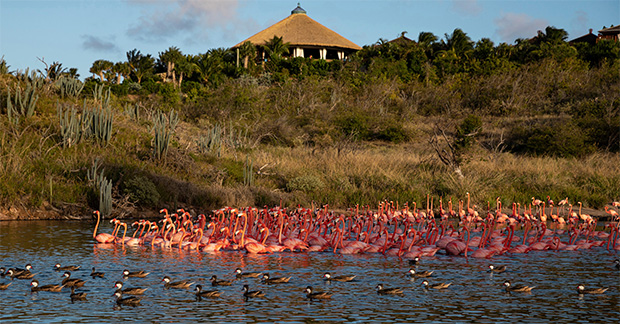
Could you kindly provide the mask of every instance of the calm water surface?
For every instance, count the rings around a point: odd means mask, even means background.
[[[441,291],[426,291],[422,287],[420,278],[414,281],[405,276],[410,266],[396,257],[371,254],[348,256],[338,256],[331,253],[285,253],[266,255],[251,255],[239,252],[221,252],[212,254],[145,247],[134,248],[93,244],[91,222],[0,222],[0,266],[22,268],[30,262],[41,284],[61,283],[63,273],[52,270],[55,264],[80,265],[81,269],[72,273],[72,278],[86,279],[87,283],[81,291],[88,292],[88,300],[71,303],[68,290],[58,293],[44,292],[30,293],[30,280],[17,280],[6,290],[0,292],[3,303],[0,322],[15,323],[45,322],[50,323],[93,323],[126,321],[159,323],[198,322],[279,322],[296,323],[341,322],[382,323],[427,322],[532,323],[551,322],[618,323],[620,319],[620,273],[613,268],[613,260],[619,256],[600,248],[583,251],[548,251],[499,256],[486,260],[440,255],[423,259],[417,270],[435,270],[430,282],[453,282],[449,289]],[[223,293],[221,298],[196,300],[191,290],[163,289],[162,277],[167,274],[174,280],[189,279],[211,290],[209,279],[214,274],[223,279],[233,279],[235,267],[241,267],[246,271],[268,271],[272,276],[293,276],[289,284],[265,285],[254,279],[243,279],[228,287],[217,287]],[[150,271],[146,278],[132,278],[125,280],[126,287],[149,287],[139,307],[117,307],[112,296],[114,282],[121,279],[123,269]],[[303,289],[308,286],[333,293],[332,299],[325,301],[307,301]],[[334,275],[357,274],[356,282],[327,284],[321,279],[326,270]],[[536,286],[532,293],[505,293],[502,283],[507,279],[516,284]],[[378,296],[374,288],[379,282],[388,287],[401,287],[406,290],[402,296]],[[575,290],[579,283],[589,287],[611,287],[604,295],[578,295]],[[244,283],[250,284],[250,290],[262,290],[267,297],[244,301],[241,290]],[[508,272],[492,275],[485,271],[490,263],[508,266]],[[105,273],[105,279],[91,279],[89,275],[93,266]],[[102,232],[111,232],[111,228],[103,226]],[[10,279],[0,277],[0,282],[5,283]]]

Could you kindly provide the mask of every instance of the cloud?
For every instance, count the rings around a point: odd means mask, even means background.
[[[479,14],[482,10],[482,8],[478,2],[478,0],[453,0],[453,8],[454,8],[456,12],[469,15],[475,16]]]
[[[99,52],[113,52],[118,50],[118,47],[112,42],[104,40],[96,36],[88,35],[82,35],[81,38],[83,39],[82,43],[82,47],[87,50],[91,50]]]
[[[525,14],[513,13],[504,13],[498,18],[494,19],[494,23],[496,26],[496,34],[498,34],[501,40],[507,43],[512,43],[519,38],[530,38],[536,36],[538,30],[543,30],[549,25],[548,21],[541,19],[536,19]]]
[[[194,0],[170,0],[166,1],[156,0],[126,0],[131,4],[139,5],[142,9],[140,18],[129,27],[127,31],[128,36],[137,40],[154,42],[167,40],[180,37],[186,42],[206,40],[215,30],[219,31],[225,29],[237,20],[238,0],[216,1]]]

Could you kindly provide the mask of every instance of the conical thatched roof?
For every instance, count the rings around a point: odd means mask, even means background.
[[[284,43],[290,43],[290,47],[301,46],[307,46],[330,47],[346,49],[360,50],[361,47],[343,37],[337,33],[324,26],[307,16],[304,10],[299,7],[292,11],[291,15],[270,27],[233,46],[233,48],[240,47],[244,42],[249,41],[256,45],[263,45],[275,36],[282,37]]]

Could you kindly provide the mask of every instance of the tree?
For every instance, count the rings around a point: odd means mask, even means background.
[[[110,61],[104,60],[96,60],[91,67],[89,71],[91,74],[99,76],[99,77],[102,83],[104,80],[104,74],[107,70],[111,69],[114,65],[115,64]]]
[[[568,34],[565,30],[556,28],[548,25],[545,29],[545,32],[539,31],[537,36],[534,39],[534,44],[539,45],[542,43],[559,44],[563,42],[568,38]]]
[[[289,49],[290,43],[283,43],[283,37],[274,36],[271,40],[267,41],[263,46],[266,54],[271,58],[275,57],[279,58],[283,55],[289,53]]]
[[[44,77],[46,81],[54,81],[61,77],[63,75],[67,73],[67,69],[62,67],[62,63],[57,62],[53,62],[50,66],[42,58],[38,58],[45,66],[45,71],[37,70]]]
[[[256,56],[256,47],[251,42],[247,41],[240,46],[238,50],[239,52],[239,56],[243,58],[243,67],[248,70],[249,62],[249,58],[255,58]]]
[[[117,84],[121,84],[121,79],[125,79],[129,76],[130,72],[130,67],[128,63],[129,62],[116,62],[112,68],[112,71],[116,74]]]
[[[130,69],[130,75],[135,76],[138,83],[140,83],[142,79],[152,73],[152,69],[154,65],[155,61],[150,54],[145,55],[141,54],[139,50],[134,49],[126,53],[127,59]]]
[[[178,62],[184,58],[183,54],[178,47],[170,47],[164,52],[159,52],[159,60],[162,64],[166,66],[166,79],[172,78],[173,84],[176,84],[176,79],[175,66]]]
[[[179,74],[178,81],[178,86],[180,87],[183,80],[184,76],[191,76],[192,73],[196,70],[196,66],[193,62],[193,56],[191,55],[187,55],[182,58],[182,59],[178,61],[177,65],[175,67],[175,72],[176,70]]]
[[[204,84],[208,84],[213,75],[219,73],[222,69],[224,64],[223,59],[223,53],[221,50],[213,49],[202,55],[197,56],[195,59],[195,66],[201,80]]]
[[[427,57],[427,58],[431,59],[434,57],[435,51],[438,45],[437,43],[438,37],[432,33],[430,32],[420,32],[418,36],[418,44],[424,51]]]
[[[446,43],[447,50],[451,50],[459,57],[464,55],[467,56],[469,52],[471,52],[474,48],[474,43],[467,34],[460,29],[456,28],[451,35],[445,34],[446,39]]]

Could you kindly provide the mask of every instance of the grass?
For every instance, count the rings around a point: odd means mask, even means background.
[[[583,202],[585,207],[600,208],[620,196],[620,158],[618,154],[598,152],[579,158],[565,158],[521,155],[488,149],[490,143],[497,140],[507,125],[535,118],[531,116],[483,117],[484,132],[466,155],[461,167],[464,177],[460,178],[440,161],[428,142],[436,124],[446,127],[456,124],[443,116],[425,116],[406,111],[400,119],[392,115],[377,117],[382,120],[398,120],[410,138],[404,142],[360,141],[350,137],[341,137],[337,131],[338,118],[344,113],[335,106],[342,105],[348,98],[335,100],[333,96],[350,96],[338,86],[315,84],[319,91],[335,91],[315,98],[291,84],[282,89],[260,90],[253,88],[236,95],[237,105],[250,115],[237,116],[238,112],[216,108],[209,114],[198,114],[179,123],[167,155],[161,161],[154,158],[151,144],[153,135],[149,116],[155,108],[142,109],[138,122],[122,112],[127,98],[113,98],[114,122],[112,139],[106,147],[88,140],[64,149],[59,143],[56,102],[71,103],[82,108],[82,100],[64,100],[50,93],[42,93],[35,116],[17,125],[9,124],[6,114],[0,113],[0,204],[6,206],[25,205],[35,209],[48,202],[59,208],[65,204],[80,205],[85,216],[98,207],[93,190],[86,178],[86,172],[98,157],[101,161],[107,178],[114,182],[113,196],[117,210],[138,206],[144,209],[190,207],[197,212],[205,213],[223,206],[273,206],[281,203],[287,206],[329,204],[332,208],[345,209],[357,205],[375,207],[384,200],[425,206],[427,193],[436,201],[452,199],[454,206],[470,192],[474,203],[483,208],[500,196],[505,207],[514,202],[527,204],[533,196],[542,199],[548,196],[557,201],[569,196],[571,203]],[[221,157],[199,152],[196,142],[215,123],[250,131],[248,145],[242,148],[224,147]],[[126,200],[131,196],[125,182],[136,177],[152,183],[158,194],[156,207]],[[243,169],[247,155],[254,162],[254,186],[243,185]],[[372,103],[363,92],[354,102],[368,111]],[[380,93],[394,93],[395,85],[373,88]],[[289,98],[309,104],[288,107]],[[262,115],[258,105],[272,103],[266,110]],[[0,83],[10,83],[10,77],[0,75]],[[386,110],[372,114],[391,114]],[[383,99],[379,105],[390,106]],[[536,116],[537,121],[549,116]]]

